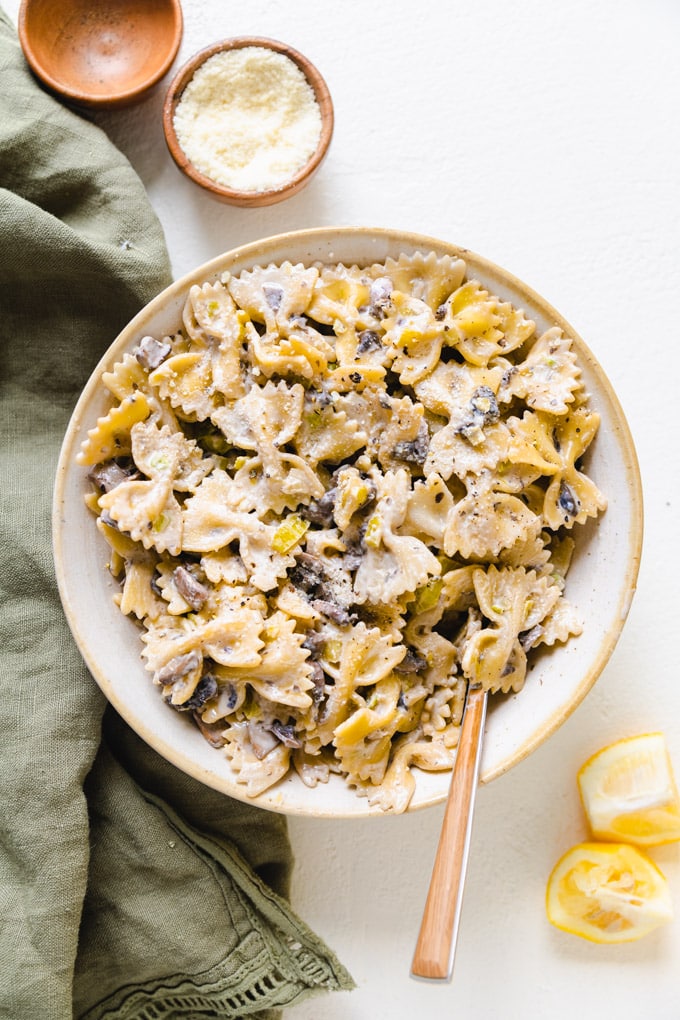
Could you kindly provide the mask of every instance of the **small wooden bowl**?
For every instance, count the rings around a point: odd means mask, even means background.
[[[236,206],[253,207],[270,205],[292,196],[305,187],[324,159],[331,140],[334,124],[333,104],[327,84],[317,69],[305,56],[286,44],[271,39],[259,37],[237,37],[218,42],[195,54],[177,73],[167,92],[163,112],[163,122],[166,141],[171,156],[182,172],[218,200]],[[174,123],[175,111],[185,89],[200,67],[210,58],[221,52],[246,47],[254,47],[272,50],[285,56],[295,63],[302,72],[313,91],[321,113],[321,131],[317,147],[305,164],[291,177],[280,185],[264,190],[237,190],[221,184],[197,169],[184,152],[177,137]]]
[[[22,0],[19,12],[18,31],[22,49],[33,72],[49,89],[74,103],[90,107],[107,108],[128,105],[138,100],[168,72],[177,54],[183,33],[183,20],[180,0],[110,0],[106,3],[93,3],[89,0]]]

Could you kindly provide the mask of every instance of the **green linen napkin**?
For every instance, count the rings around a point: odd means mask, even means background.
[[[292,860],[284,819],[208,790],[161,759],[108,708],[84,666],[67,627],[56,589],[51,555],[50,516],[52,481],[61,440],[77,396],[104,350],[138,309],[171,280],[162,230],[131,167],[100,130],[43,93],[27,69],[12,25],[0,10],[0,665],[0,1017],[16,1020],[149,1020],[153,1018],[279,1016],[281,1008],[317,991],[352,988],[352,980],[333,954],[291,910],[286,900]]]

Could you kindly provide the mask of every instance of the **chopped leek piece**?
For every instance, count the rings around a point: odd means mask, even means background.
[[[149,460],[149,466],[156,470],[163,471],[169,466],[169,462],[165,454],[159,451],[154,453]]]
[[[169,522],[168,518],[165,514],[161,513],[153,522],[152,527],[155,532],[160,532],[164,530],[168,526]]]
[[[281,554],[285,554],[297,545],[308,529],[309,523],[296,514],[291,514],[278,527],[272,539],[272,547],[274,551]]]
[[[364,538],[366,545],[376,548],[379,546],[382,529],[381,524],[381,519],[378,514],[374,514],[367,522]]]
[[[443,582],[441,578],[433,578],[416,591],[414,610],[417,613],[427,612],[435,607],[438,601],[442,588]]]
[[[338,639],[331,639],[324,643],[322,654],[322,658],[332,663],[336,663],[340,661],[342,653],[342,642]]]

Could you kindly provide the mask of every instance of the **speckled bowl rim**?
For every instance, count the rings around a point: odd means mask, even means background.
[[[620,580],[595,651],[581,667],[567,698],[552,710],[512,750],[490,759],[486,742],[479,781],[489,783],[526,758],[563,724],[590,690],[611,657],[624,625],[636,588],[643,539],[643,505],[640,472],[633,440],[622,408],[612,386],[590,349],[561,315],[546,300],[512,274],[469,250],[426,235],[383,228],[323,227],[284,233],[243,245],[214,258],[179,279],[144,307],[118,336],[101,359],[80,396],[64,438],[57,469],[53,506],[53,549],[60,596],[71,631],[91,673],[114,708],[152,748],[183,771],[216,790],[260,807],[293,815],[344,818],[381,816],[385,813],[353,794],[337,776],[331,776],[331,784],[291,797],[291,783],[302,785],[297,776],[289,776],[256,798],[249,798],[226,769],[215,767],[222,754],[208,746],[196,729],[199,742],[218,758],[207,765],[169,739],[165,720],[158,726],[150,725],[122,695],[101,642],[94,640],[82,607],[78,605],[78,578],[68,564],[69,506],[75,507],[69,486],[87,492],[84,469],[75,466],[75,455],[86,429],[94,424],[90,405],[101,392],[101,375],[144,335],[151,320],[173,303],[180,309],[191,284],[218,278],[226,269],[236,271],[284,258],[288,249],[293,262],[340,260],[365,266],[401,252],[433,252],[464,258],[468,275],[479,279],[501,296],[521,294],[531,314],[537,309],[548,323],[560,326],[574,341],[583,374],[597,380],[602,429],[608,427],[620,458],[620,491],[616,494],[626,531],[618,543],[617,554],[621,556]],[[449,773],[426,773],[416,770],[417,788],[409,812],[439,803],[446,798]],[[551,667],[578,646],[578,637],[551,652]],[[356,245],[363,253],[355,259],[341,256]],[[495,712],[492,698],[486,724],[488,731]],[[103,562],[87,564],[87,570],[103,570]],[[112,604],[112,618],[127,622]],[[162,706],[171,722],[179,715]],[[523,691],[509,699],[519,704]],[[140,660],[139,669],[152,686]]]

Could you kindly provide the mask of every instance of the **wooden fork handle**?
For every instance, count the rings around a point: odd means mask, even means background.
[[[479,688],[469,688],[444,818],[419,934],[412,962],[411,973],[413,977],[434,980],[450,980],[460,917],[470,838],[474,802],[478,779],[487,700],[487,692]]]

